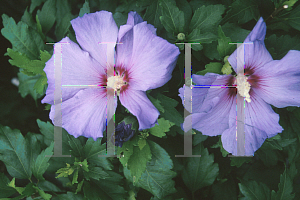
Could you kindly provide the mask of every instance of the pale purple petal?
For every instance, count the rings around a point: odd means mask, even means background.
[[[222,134],[225,130],[229,128],[229,124],[230,116],[229,114],[231,110],[236,108],[236,95],[232,96],[232,88],[226,88],[209,88],[205,98],[200,109],[199,108],[199,113],[194,113],[190,115],[186,118],[183,126],[185,127],[186,120],[192,120],[192,128],[193,128],[201,132],[205,135],[214,136]],[[232,77],[231,75],[224,75],[208,74],[208,76],[214,76],[216,79],[212,85],[226,85]],[[231,117],[235,119],[235,117]]]
[[[120,100],[121,104],[129,110],[132,114],[136,116],[139,123],[139,130],[147,129],[153,127],[157,121],[158,115],[159,117],[159,112],[147,97],[146,93],[142,91],[137,91],[129,88],[125,91],[120,93]]]
[[[88,138],[91,137],[95,140],[99,137],[103,137],[103,132],[106,127],[106,117],[109,121],[113,115],[114,110],[110,111],[112,113],[108,113],[108,116],[106,115],[107,111],[107,104],[106,91],[104,88],[98,89],[93,88],[89,88],[80,91],[73,97],[61,103],[62,113],[57,113],[62,115],[62,127],[67,130],[67,132],[75,137],[84,136]],[[57,125],[54,119],[55,117],[55,107],[54,105],[51,107],[50,118],[56,126]],[[117,104],[117,98],[113,99],[115,97],[108,97],[115,102],[115,109]]]
[[[241,54],[239,55],[238,56],[238,60],[239,64],[244,65],[244,60],[242,60],[242,56],[245,60],[245,68],[249,67],[250,68],[256,68],[256,69],[273,60],[271,56],[265,47],[264,42],[264,40],[266,32],[266,25],[262,18],[261,17],[253,29],[247,37],[244,42],[245,43],[249,42],[253,42],[253,44],[244,44],[244,51],[239,51]],[[237,71],[237,50],[236,50],[232,53],[228,59],[229,62],[235,71]],[[245,54],[243,55],[242,54],[243,52]],[[238,47],[241,48],[243,47]]]
[[[290,106],[300,106],[300,51],[291,50],[280,60],[275,60],[266,64],[265,66],[254,72],[254,76],[255,75],[259,76],[258,87],[254,88],[255,92],[266,102],[275,106],[279,108]]]
[[[176,64],[177,58],[180,52],[178,48],[173,44],[171,44],[165,40],[153,34],[147,27],[146,21],[138,24],[133,27],[133,37],[129,37],[123,41],[121,39],[122,44],[118,45],[117,54],[117,66],[124,66],[126,71],[128,71],[130,79],[129,83],[131,87],[137,90],[141,90],[145,91],[151,89],[163,86],[166,83],[171,79],[171,74]],[[133,45],[132,50],[131,56],[125,58],[122,54],[124,54],[127,49],[125,48],[131,44]],[[128,34],[127,32],[123,39]]]
[[[276,135],[281,132],[282,132],[282,128],[279,124],[279,115],[272,110],[271,106],[266,103],[257,95],[253,94],[251,99],[253,100],[250,103],[246,102],[245,111],[245,156],[253,156],[255,151],[261,147],[266,138],[270,138]],[[225,150],[233,154],[233,155],[237,155],[237,151],[236,132],[236,125],[233,123],[230,124],[230,129],[227,129],[222,135],[222,143]],[[235,115],[235,113],[231,111],[231,115]]]
[[[107,44],[98,44],[101,43],[113,43],[117,42],[118,28],[113,18],[112,13],[105,11],[101,11],[94,13],[86,14],[82,17],[78,17],[72,20],[71,23],[75,32],[77,41],[83,49],[89,52],[93,58],[97,60],[105,70],[107,66]],[[115,63],[108,63],[108,65],[113,66]],[[111,54],[115,53],[112,50]]]
[[[140,15],[135,12],[132,11],[128,13],[128,17],[127,22],[128,25],[132,25],[133,26],[142,22],[143,22],[143,20]],[[152,33],[156,35],[156,28],[152,25],[151,24],[147,24],[147,26],[152,32]]]
[[[192,103],[192,111],[191,112],[190,108],[185,108],[191,113],[196,113],[200,112],[200,109],[204,100],[209,89],[209,87],[205,88],[204,87],[205,86],[209,86],[210,85],[216,80],[217,76],[213,76],[208,74],[204,76],[192,74],[192,81],[197,85],[194,85],[192,89],[186,86],[183,87],[179,89],[179,94],[178,96],[182,99],[182,103],[184,106],[184,91],[188,89],[187,94],[191,94],[192,93],[192,101],[189,95],[185,100]],[[201,88],[198,86],[200,85],[204,86],[202,88]],[[192,92],[191,92],[190,90],[192,90]]]
[[[60,43],[62,43],[62,52],[58,52],[53,54],[50,60],[47,61],[44,70],[46,73],[48,81],[48,86],[45,97],[42,101],[42,103],[54,104],[54,98],[55,80],[56,80],[54,72],[55,71],[54,58],[56,55],[58,59],[62,59],[62,65],[61,69],[62,79],[61,81],[62,85],[76,86],[83,85],[97,85],[101,84],[101,75],[104,75],[105,73],[103,69],[98,62],[91,57],[88,52],[81,50],[79,46],[75,43],[71,41],[68,37],[61,39]],[[62,102],[74,96],[78,91],[82,90],[82,88],[62,87]]]

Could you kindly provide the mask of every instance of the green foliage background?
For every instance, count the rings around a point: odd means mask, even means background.
[[[274,109],[280,116],[280,123],[285,130],[273,138],[267,139],[253,157],[228,157],[228,153],[223,149],[220,137],[208,137],[194,130],[193,139],[193,153],[202,157],[181,158],[174,155],[183,155],[183,132],[180,126],[183,121],[183,107],[177,91],[184,84],[184,44],[177,44],[181,52],[171,80],[163,87],[147,92],[148,97],[160,112],[159,124],[148,130],[137,132],[133,138],[123,144],[122,148],[116,148],[119,157],[97,157],[106,154],[106,138],[95,140],[82,137],[75,138],[63,129],[63,154],[72,157],[44,157],[53,154],[54,142],[54,128],[49,119],[49,106],[40,103],[47,87],[47,78],[43,70],[45,63],[53,53],[53,47],[45,42],[57,42],[66,36],[76,42],[75,34],[69,21],[86,13],[104,10],[111,11],[118,26],[126,23],[128,11],[137,11],[143,19],[157,28],[157,35],[173,43],[187,42],[199,44],[192,44],[192,58],[193,74],[203,75],[208,72],[223,74],[233,73],[226,58],[236,49],[230,42],[242,42],[252,29],[261,15],[267,23],[266,47],[274,59],[280,59],[290,50],[300,50],[300,1],[293,0],[119,0],[2,0],[0,9],[2,14],[1,43],[0,104],[0,199],[55,199],[87,199],[116,200],[123,199],[134,200],[155,199],[177,200],[202,199],[227,200],[246,199],[279,200],[300,199],[300,178],[299,174],[300,164],[300,109],[293,107]],[[135,123],[135,119],[120,103],[116,113],[116,122]],[[18,78],[19,86],[11,84],[12,78]],[[283,5],[288,5],[288,9],[283,9]]]

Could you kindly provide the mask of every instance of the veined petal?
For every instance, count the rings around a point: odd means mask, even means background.
[[[253,93],[251,99],[252,99],[251,103],[246,102],[245,111],[245,155],[248,156],[254,155],[254,152],[260,148],[266,138],[272,137],[279,133],[283,130],[279,123],[279,115],[272,110],[271,106],[264,102],[257,94]],[[225,131],[222,135],[222,143],[225,150],[233,154],[233,155],[237,155],[236,129],[235,123],[230,122],[230,128]],[[231,115],[236,114],[232,110]]]
[[[184,100],[185,100],[192,103],[192,112],[190,108],[185,108],[191,113],[196,113],[200,112],[200,109],[204,100],[209,89],[209,87],[205,88],[204,87],[204,86],[208,86],[210,85],[216,80],[217,76],[213,76],[209,75],[208,74],[204,76],[198,75],[193,74],[192,77],[193,82],[197,85],[192,86],[192,89],[186,86],[183,87],[179,89],[179,94],[178,96],[182,99],[182,103],[184,107]],[[190,96],[185,97],[185,90],[187,90],[186,93],[188,95],[192,95],[192,101],[190,97]],[[199,86],[200,84],[201,86],[201,87]]]
[[[146,93],[142,91],[139,91],[129,88],[125,91],[120,93],[120,101],[122,105],[128,109],[131,113],[137,117],[139,124],[139,130],[147,129],[153,127],[157,121],[158,115],[159,117],[159,113],[158,111],[147,97]]]
[[[62,113],[56,113],[62,116],[62,127],[67,130],[67,132],[75,137],[84,136],[88,138],[91,137],[95,140],[99,137],[103,137],[103,132],[106,127],[106,118],[108,121],[112,118],[114,110],[110,108],[110,113],[107,114],[107,101],[106,90],[103,88],[97,89],[93,88],[89,88],[80,91],[73,97],[61,103]],[[55,125],[59,125],[59,123],[55,121],[55,105],[51,106],[50,118]],[[110,95],[109,100],[113,100],[115,104],[115,110],[117,105],[117,98],[113,99],[114,97]]]
[[[100,63],[102,67],[106,69],[107,65],[112,66],[115,64],[113,63],[107,63],[107,56],[114,56],[114,51],[108,52],[112,55],[107,55],[107,44],[98,44],[101,43],[116,43],[118,34],[118,28],[113,18],[112,13],[105,11],[101,11],[94,13],[86,14],[82,17],[78,17],[72,20],[71,23],[76,35],[76,39],[82,48],[90,53],[92,57]]]
[[[231,118],[235,119],[235,116],[230,116],[229,112],[233,109],[236,110],[236,95],[232,96],[231,93],[232,88],[221,87],[219,88],[209,88],[206,95],[201,107],[199,109],[199,113],[194,113],[188,116],[185,120],[183,127],[187,126],[186,125],[186,120],[192,120],[192,128],[202,132],[205,135],[214,136],[222,134],[225,130],[229,128],[229,121],[232,120]],[[229,82],[232,77],[231,75],[219,75],[210,73],[207,76],[215,77],[215,80],[212,85],[217,86],[225,85]]]
[[[256,69],[261,67],[265,64],[273,60],[271,56],[265,47],[264,42],[265,37],[266,33],[266,25],[262,17],[261,17],[253,29],[249,34],[244,41],[244,43],[254,42],[252,43],[254,44],[244,44],[244,51],[239,51],[240,55],[237,55],[237,50],[236,50],[232,53],[228,59],[229,62],[235,71],[236,73],[237,71],[237,61],[242,67],[244,64],[244,60],[242,60],[243,55],[244,56],[245,62],[245,68],[249,67],[250,68],[256,68]],[[242,49],[242,46],[238,47]]]
[[[82,50],[80,48],[77,44],[73,42],[67,37],[60,40],[62,52],[58,52],[53,54],[50,60],[48,60],[44,69],[47,76],[48,82],[48,87],[46,93],[46,95],[42,101],[42,103],[54,104],[54,97],[55,81],[58,79],[55,76],[55,62],[54,57],[57,56],[57,59],[62,59],[61,73],[62,93],[62,102],[74,96],[78,91],[82,90],[82,88],[76,88],[76,86],[99,85],[103,84],[103,80],[101,80],[101,75],[105,75],[105,71],[101,68],[99,63],[90,56],[89,53]]]
[[[239,55],[237,55],[238,50],[236,50],[229,56],[228,60],[233,69],[237,72],[237,63],[242,66],[249,69],[256,70],[262,67],[267,63],[273,60],[272,57],[266,48],[264,43],[256,40],[252,43],[254,44],[244,44],[244,51],[239,51]],[[238,47],[242,49],[242,46]],[[242,59],[244,56],[244,60]],[[245,67],[244,65],[245,62]]]
[[[270,104],[274,105],[276,107],[280,108],[288,106],[300,106],[300,51],[291,50],[280,60],[275,60],[266,64],[265,66],[256,71],[255,71],[254,75],[260,76],[258,86],[254,89],[257,94],[265,101]]]
[[[122,44],[118,45],[117,50],[117,66],[124,66],[125,70],[127,70],[130,78],[129,84],[133,89],[138,90],[142,90],[144,91],[155,88],[160,87],[166,83],[171,79],[171,74],[175,66],[179,53],[179,49],[173,44],[171,44],[165,40],[153,34],[147,27],[146,21],[138,24],[133,27],[133,37],[127,37],[125,36],[131,32],[126,33],[124,37],[122,37],[127,39],[121,40]],[[128,51],[125,56],[121,55],[127,51],[127,46],[130,46],[132,43],[132,52],[130,56]]]

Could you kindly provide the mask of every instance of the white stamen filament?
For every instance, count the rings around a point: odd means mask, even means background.
[[[248,78],[242,74],[238,74],[236,77],[237,90],[240,96],[244,97],[246,101],[250,103],[251,101],[249,93],[251,86],[250,84],[247,80]]]

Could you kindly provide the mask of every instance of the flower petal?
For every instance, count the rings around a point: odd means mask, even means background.
[[[197,85],[194,85],[192,89],[186,86],[183,87],[179,89],[179,94],[178,96],[182,99],[182,103],[184,107],[184,99],[185,101],[184,94],[185,90],[187,90],[187,95],[186,101],[191,102],[192,104],[192,112],[191,109],[186,107],[185,109],[189,111],[191,113],[197,113],[199,112],[205,97],[209,89],[209,87],[205,88],[200,88],[199,85],[205,86],[209,86],[210,85],[216,80],[217,76],[209,76],[208,74],[204,76],[193,74],[192,77],[192,81]],[[192,95],[192,101],[191,99],[189,95]],[[198,84],[198,88],[197,86]]]
[[[107,110],[107,106],[106,90],[103,88],[98,89],[92,88],[86,88],[88,89],[81,90],[73,97],[61,103],[62,113],[56,113],[62,116],[62,127],[67,130],[67,132],[77,138],[78,136],[92,137],[95,141],[99,137],[103,137],[103,132],[106,127],[106,118],[108,121],[112,118],[114,110],[112,109],[106,116]],[[50,118],[55,125],[60,125],[55,120],[55,105],[52,105],[50,113]],[[115,104],[115,110],[117,105],[117,98],[113,99],[113,96],[108,99],[113,100]]]
[[[229,128],[229,121],[231,116],[229,114],[231,109],[236,109],[236,103],[235,105],[236,100],[235,96],[228,95],[231,93],[232,88],[227,88],[209,88],[201,107],[199,110],[199,113],[194,113],[188,116],[185,120],[183,127],[185,128],[186,120],[192,120],[192,128],[193,128],[201,132],[205,135],[214,136],[222,134],[225,130]],[[208,76],[214,76],[216,79],[212,85],[226,85],[232,77],[231,75],[224,75],[208,74]],[[231,117],[235,119],[235,115]]]
[[[250,103],[246,102],[245,111],[245,155],[248,156],[254,155],[254,152],[261,147],[266,138],[269,138],[274,136],[283,131],[282,127],[279,124],[279,115],[272,110],[271,106],[264,102],[257,94],[253,94],[252,97],[253,100]],[[235,123],[230,122],[230,129],[227,129],[222,135],[222,143],[225,150],[233,154],[233,155],[237,155],[236,129]],[[230,115],[236,115],[233,110]]]
[[[153,127],[157,121],[158,115],[159,117],[159,113],[158,111],[147,97],[146,93],[142,91],[137,91],[130,88],[129,88],[125,91],[120,93],[120,101],[122,105],[128,109],[131,113],[137,117],[139,124],[139,130],[147,129]]]
[[[258,84],[258,87],[254,88],[255,92],[265,101],[270,104],[274,105],[276,107],[280,108],[288,106],[300,106],[300,51],[291,50],[280,60],[275,60],[266,64],[265,66],[256,71],[255,71],[254,75],[260,76]]]
[[[133,37],[127,36],[130,32],[126,33],[123,40],[120,41],[124,43],[117,46],[117,66],[124,66],[129,73],[129,84],[133,88],[137,90],[142,90],[144,91],[155,88],[160,87],[171,79],[171,74],[176,64],[176,61],[179,54],[179,49],[173,44],[171,44],[165,40],[153,34],[147,27],[146,21],[138,24],[133,27]],[[132,52],[127,51],[129,45],[132,45]]]
[[[68,44],[62,44],[61,46],[62,52],[60,56],[58,51],[58,53],[52,55],[51,59],[47,61],[44,70],[47,76],[48,82],[48,87],[46,93],[46,95],[42,101],[42,103],[54,104],[54,99],[55,79],[55,62],[54,57],[56,56],[61,57],[62,61],[61,76],[62,80],[61,81],[62,85],[78,86],[81,85],[98,85],[102,84],[101,75],[105,75],[105,71],[101,68],[99,63],[90,56],[89,53],[82,50],[80,48],[77,44],[73,42],[67,37],[62,39],[59,43],[70,43]],[[82,90],[82,88],[70,88],[62,87],[62,102],[74,96],[78,91]]]
[[[240,50],[238,55],[237,54],[238,51],[236,50],[232,53],[228,59],[229,62],[235,71],[236,73],[237,71],[237,59],[239,63],[242,67],[244,65],[244,61],[245,59],[245,67],[256,68],[262,67],[265,64],[273,60],[271,56],[265,47],[264,42],[266,31],[266,25],[262,17],[261,17],[253,29],[250,33],[246,38],[244,42],[244,43],[253,42],[253,44],[244,44],[244,51]],[[243,46],[238,47],[241,49],[242,47]],[[244,60],[242,60],[242,59],[244,56]],[[238,60],[237,57],[238,56]]]
[[[100,63],[102,67],[106,69],[107,65],[107,56],[113,56],[114,52],[113,51],[109,52],[113,55],[107,55],[107,46],[109,45],[103,44],[98,43],[113,43],[117,42],[118,28],[113,18],[112,13],[105,11],[101,11],[94,13],[86,14],[82,17],[78,17],[72,20],[71,23],[76,35],[76,39],[82,48],[90,53],[92,57]],[[108,63],[108,65],[113,66],[115,63]]]

